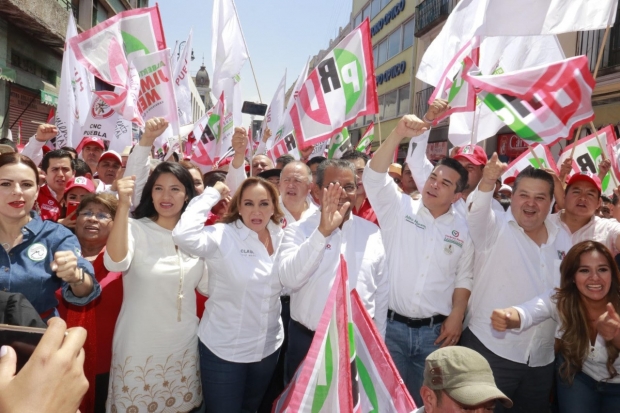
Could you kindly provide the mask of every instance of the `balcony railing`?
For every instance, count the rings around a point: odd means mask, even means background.
[[[79,9],[79,3],[73,4],[72,0],[58,0],[61,5],[68,11],[72,12],[76,20],[78,19]]]
[[[421,119],[425,115],[427,111],[429,106],[428,101],[433,92],[435,88],[431,86],[416,93],[415,100],[415,112],[417,116]]]
[[[446,20],[449,15],[456,5],[458,0],[423,0],[416,8],[416,26],[415,37],[420,37],[442,22]]]
[[[599,77],[616,72],[620,72],[620,19],[616,19],[614,26],[610,30],[609,36],[606,43],[598,74]],[[590,63],[590,71],[594,72],[599,52],[601,48],[605,30],[588,31],[578,32],[577,39],[577,55],[587,55]],[[620,12],[620,5],[616,15]]]

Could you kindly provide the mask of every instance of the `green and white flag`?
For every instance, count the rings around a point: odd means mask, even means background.
[[[375,135],[374,134],[374,121],[369,126],[365,133],[358,143],[356,150],[370,155],[371,145],[374,140]]]
[[[340,159],[344,153],[352,147],[351,142],[350,135],[348,129],[345,127],[338,133],[331,138],[328,150],[327,159]]]

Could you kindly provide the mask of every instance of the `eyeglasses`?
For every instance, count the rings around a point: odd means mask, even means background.
[[[88,219],[94,218],[100,221],[112,220],[112,216],[110,214],[101,212],[95,214],[94,212],[90,211],[82,211],[77,215]]]
[[[352,184],[349,184],[342,187],[342,190],[343,188],[345,192],[350,194],[356,192],[357,188],[356,186]],[[327,189],[330,186],[328,185],[323,187]]]

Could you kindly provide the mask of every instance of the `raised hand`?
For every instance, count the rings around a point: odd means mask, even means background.
[[[311,145],[307,147],[299,150],[302,160],[302,161],[306,161],[311,154],[314,149],[314,145]]]
[[[119,205],[131,206],[131,202],[135,187],[135,176],[128,176],[115,181],[115,185],[117,190],[119,201]]]
[[[414,115],[404,115],[399,121],[396,127],[392,132],[401,140],[410,137],[418,136],[428,130],[428,124],[418,118]]]
[[[491,158],[487,163],[483,170],[483,179],[488,183],[492,183],[495,187],[495,183],[507,169],[507,164],[500,162],[496,151]]]
[[[599,163],[599,167],[598,176],[601,181],[603,180],[611,168],[611,163],[610,159],[605,159]]]
[[[225,199],[229,197],[230,195],[230,190],[228,186],[223,182],[216,182],[213,188],[220,192],[221,198],[221,199]]]
[[[620,317],[616,311],[611,303],[607,303],[607,311],[601,315],[597,321],[596,325],[598,332],[606,341],[610,341],[615,339],[618,335],[620,331]]]
[[[35,136],[35,139],[40,142],[45,142],[53,138],[58,134],[58,130],[56,126],[49,124],[42,124],[38,126]]]
[[[498,309],[494,310],[491,317],[492,327],[498,331],[503,332],[509,329],[519,328],[521,324],[520,316],[518,312],[515,308],[511,307],[504,309]]]
[[[325,238],[332,234],[333,231],[341,225],[350,206],[350,202],[346,202],[339,208],[340,198],[346,196],[346,193],[339,183],[330,183],[329,188],[323,188],[323,197],[321,203],[321,217],[318,229]]]
[[[269,127],[266,127],[264,132],[263,135],[262,141],[266,143],[268,140],[272,135],[272,133]]]
[[[245,152],[247,148],[248,142],[248,135],[246,129],[241,127],[235,127],[234,132],[232,139],[232,146],[234,150],[235,155],[241,154],[241,155],[245,156]]]
[[[142,146],[152,146],[154,142],[167,128],[169,124],[167,120],[162,117],[156,117],[150,119],[146,122],[145,129],[144,133],[143,133],[139,143]]]
[[[440,116],[444,113],[451,108],[447,100],[440,99],[436,99],[429,107],[426,113],[423,118],[425,122],[427,121],[431,123]]]
[[[559,178],[562,183],[563,188],[566,182],[566,178],[570,173],[572,169],[572,162],[573,162],[572,158],[568,158],[563,161],[563,162],[560,167],[560,171]]]

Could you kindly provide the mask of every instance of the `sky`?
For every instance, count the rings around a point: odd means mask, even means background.
[[[235,2],[244,35],[257,79],[263,104],[269,104],[286,70],[286,89],[295,81],[308,59],[329,46],[329,40],[336,36],[339,27],[347,24],[350,19],[352,0],[236,0]],[[190,29],[193,28],[193,48],[195,59],[189,68],[193,76],[199,70],[204,54],[204,61],[210,78],[213,74],[211,52],[211,27],[213,0],[160,0],[159,6],[168,47],[174,48],[175,42],[186,40]],[[248,61],[241,72],[243,100],[259,102],[259,96]],[[244,123],[249,123],[249,119],[244,119]],[[155,5],[152,0],[148,4]]]

